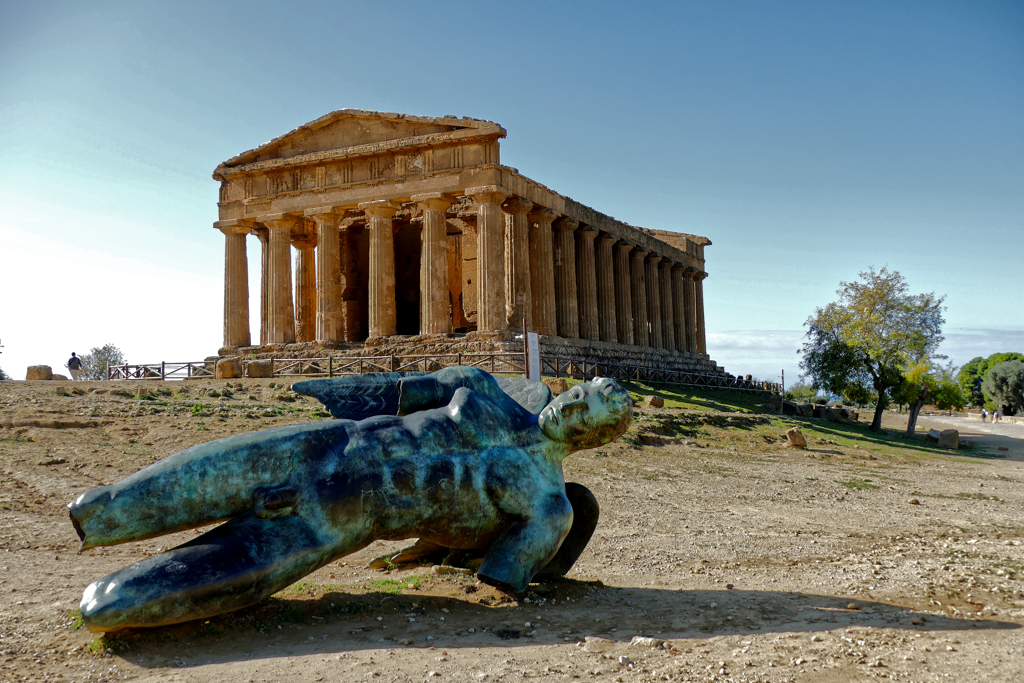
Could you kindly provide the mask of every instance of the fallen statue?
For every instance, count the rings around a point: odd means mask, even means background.
[[[565,575],[582,552],[597,523],[597,501],[584,486],[563,482],[562,460],[571,452],[607,444],[624,433],[632,420],[632,404],[627,392],[612,380],[600,378],[576,386],[554,399],[543,383],[495,377],[476,368],[452,367],[427,375],[382,374],[298,383],[292,389],[318,397],[338,419],[283,427],[218,440],[179,452],[113,485],[93,489],[69,504],[71,519],[85,549],[145,539],[228,520],[181,546],[149,557],[93,582],[84,592],[81,606],[83,622],[93,632],[166,625],[217,615],[257,603],[331,561],[364,548],[375,540],[420,539],[388,561],[409,561],[449,549],[483,552],[478,579],[509,591],[522,592],[533,579]]]

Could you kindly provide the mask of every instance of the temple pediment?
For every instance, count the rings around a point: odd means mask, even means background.
[[[335,111],[299,127],[266,143],[223,162],[215,171],[215,177],[236,170],[253,170],[260,167],[312,163],[334,157],[360,156],[394,150],[441,144],[447,140],[460,141],[486,137],[495,138],[505,137],[505,130],[493,122],[469,118],[412,116],[403,114],[349,109]]]

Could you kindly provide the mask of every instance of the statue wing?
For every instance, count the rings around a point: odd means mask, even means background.
[[[330,379],[314,380],[293,384],[292,389],[298,393],[316,398],[330,411],[334,418],[360,420],[379,415],[405,415],[447,404],[455,390],[461,386],[483,390],[492,377],[498,388],[532,414],[538,414],[553,398],[550,388],[542,382],[512,377],[492,376],[478,368],[450,367],[430,374],[422,372],[396,372],[353,375]]]
[[[428,374],[421,372],[387,372],[350,375],[329,379],[311,380],[293,384],[292,388],[295,392],[316,398],[331,412],[332,416],[339,419],[360,420],[379,415],[397,415],[399,406],[400,392],[399,381],[403,378]]]

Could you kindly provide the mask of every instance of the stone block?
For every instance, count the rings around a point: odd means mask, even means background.
[[[215,379],[228,379],[242,377],[242,365],[241,360],[237,357],[231,357],[229,358],[223,358],[217,361],[215,368]]]
[[[946,429],[941,431],[937,441],[937,446],[941,448],[956,450],[959,448],[959,437],[958,430],[954,429]]]
[[[814,417],[814,406],[810,404],[797,404],[796,408],[797,410],[797,414],[803,417]]]
[[[543,378],[543,382],[550,388],[552,394],[556,396],[568,390],[568,384],[566,378]]]
[[[807,445],[806,440],[801,431],[798,427],[794,427],[787,430],[786,434],[787,442],[786,446],[789,447],[801,449],[806,449]]]
[[[782,411],[783,415],[790,415],[790,416],[798,414],[798,405],[789,401],[784,401],[782,405]]]
[[[269,360],[254,360],[249,362],[247,366],[247,376],[251,378],[269,378],[273,376],[273,361],[268,359]]]
[[[925,443],[929,445],[937,445],[941,432],[935,429],[930,429],[925,436]]]
[[[53,376],[52,369],[49,365],[34,365],[27,368],[26,380],[51,380]]]
[[[659,408],[664,407],[664,401],[660,396],[649,395],[644,398],[643,403],[644,407],[652,408],[650,407]]]
[[[53,373],[51,379],[54,380],[68,381],[69,379],[68,377],[61,374]]]

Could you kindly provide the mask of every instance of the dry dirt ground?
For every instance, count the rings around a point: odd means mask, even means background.
[[[977,446],[975,451],[940,452],[917,440],[868,433],[863,427],[759,414],[756,402],[729,392],[671,395],[664,409],[640,410],[627,437],[610,446],[574,455],[566,463],[567,478],[591,487],[603,508],[595,538],[567,579],[511,598],[460,574],[436,574],[427,565],[385,572],[364,568],[369,559],[400,544],[379,544],[333,563],[258,606],[207,621],[98,639],[81,627],[77,608],[83,589],[96,578],[191,537],[194,532],[81,553],[64,506],[77,495],[197,443],[247,431],[326,417],[316,403],[260,380],[245,380],[220,397],[226,382],[147,383],[149,398],[118,394],[127,383],[0,382],[0,681],[45,680],[79,683],[101,681],[519,681],[528,679],[616,681],[856,681],[880,678],[914,681],[1015,681],[1024,676],[1024,525],[1024,452]],[[793,424],[802,426],[810,447],[805,452],[784,448],[780,435]],[[886,427],[899,430],[901,416],[889,415]]]

